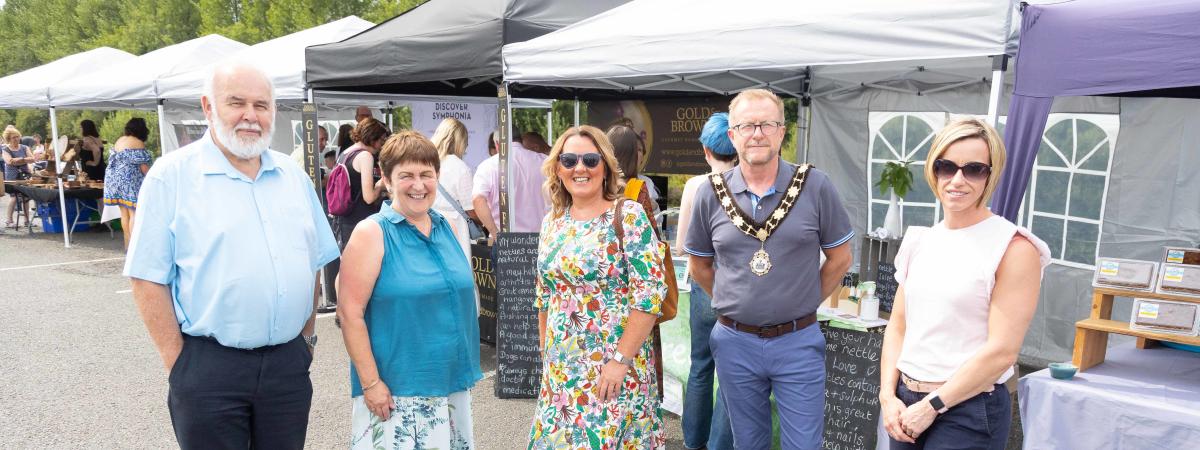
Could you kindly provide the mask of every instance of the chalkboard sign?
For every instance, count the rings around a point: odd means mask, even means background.
[[[825,321],[821,326],[826,338],[826,359],[825,418],[823,450],[875,449],[876,445],[879,410],[880,359],[884,328],[880,327],[869,331],[858,331],[829,327]]]
[[[880,262],[878,265],[875,296],[879,299],[881,311],[891,312],[898,285],[894,277],[896,267],[892,264]]]
[[[479,315],[478,319],[480,331],[480,340],[489,344],[496,345],[496,279],[490,246],[483,244],[471,244],[471,262],[475,283],[479,296]]]
[[[495,395],[500,398],[535,398],[539,390],[542,367],[540,356],[537,315],[533,306],[536,282],[536,260],[538,248],[538,233],[500,233],[496,240],[495,272],[497,300],[497,353],[498,362],[495,387]]]

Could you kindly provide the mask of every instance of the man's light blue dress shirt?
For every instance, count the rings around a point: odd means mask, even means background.
[[[180,330],[187,335],[213,337],[226,346],[248,349],[284,343],[297,337],[312,313],[315,272],[340,253],[311,181],[291,157],[272,151],[263,151],[259,173],[254,181],[234,168],[212,141],[209,131],[202,139],[158,159],[147,174],[140,191],[133,232],[124,269],[124,275],[170,286]]]

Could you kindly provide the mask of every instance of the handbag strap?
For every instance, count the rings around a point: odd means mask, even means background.
[[[465,219],[469,222],[471,221],[469,217],[458,201],[451,196],[439,182],[437,186],[440,195],[445,198],[452,207]]]

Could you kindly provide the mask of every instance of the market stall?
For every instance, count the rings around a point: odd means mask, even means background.
[[[1107,0],[1080,0],[1053,4],[1025,5],[1013,96],[1005,135],[1012,170],[1007,170],[992,207],[1011,219],[1023,211],[1040,212],[1037,203],[1022,206],[1027,186],[1035,185],[1056,150],[1045,147],[1043,135],[1051,133],[1050,110],[1068,98],[1101,95],[1119,97],[1121,134],[1115,143],[1096,253],[1091,286],[1079,288],[1092,298],[1055,325],[1074,336],[1073,361],[1080,373],[1071,378],[1074,368],[1052,368],[1021,379],[1021,405],[1026,448],[1189,448],[1200,442],[1196,379],[1200,356],[1177,349],[1150,348],[1160,345],[1200,344],[1195,325],[1200,255],[1197,205],[1200,189],[1191,173],[1200,165],[1200,157],[1194,148],[1200,93],[1200,50],[1195,46],[1200,34],[1194,25],[1200,18],[1200,7],[1193,2],[1159,2],[1149,5]]]
[[[952,9],[941,3],[902,3],[874,1],[809,2],[800,7],[785,1],[745,1],[733,8],[721,1],[635,1],[537,39],[505,47],[505,79],[518,88],[529,85],[562,87],[584,98],[596,91],[631,99],[671,96],[728,96],[747,88],[766,88],[799,100],[797,160],[812,162],[830,174],[851,215],[857,235],[869,232],[868,166],[866,147],[872,137],[862,122],[871,111],[896,106],[928,111],[954,110],[996,118],[1001,106],[1006,55],[1011,48],[1013,4],[1007,1],[957,2]],[[687,365],[668,365],[667,372],[680,380],[686,377]],[[686,342],[666,342],[664,353],[681,352],[671,346],[686,346]],[[875,442],[862,441],[850,447],[875,447]],[[614,35],[608,29],[628,30]]]
[[[331,95],[413,95],[442,97],[444,102],[483,99],[495,107],[496,117],[510,117],[511,110],[530,98],[571,98],[570,92],[556,88],[540,89],[535,86],[501,95],[504,101],[516,97],[515,101],[496,102],[502,74],[501,46],[540,36],[621,4],[626,0],[496,0],[465,2],[449,0],[432,0],[342,42],[310,47],[306,51],[307,77],[316,98]],[[487,246],[474,246],[472,261],[478,281],[495,280],[495,291],[481,292],[480,316],[481,336],[497,336],[499,366],[495,394],[505,397],[533,397],[537,388],[531,384],[541,369],[536,350],[536,324],[528,309],[533,280],[527,258],[536,253],[536,233],[508,233],[507,214],[502,214],[495,262]],[[508,149],[512,141],[508,126],[500,127],[500,173],[506,173]],[[501,210],[506,210],[507,194],[512,188],[501,183]],[[386,60],[377,56],[382,53],[390,55]]]
[[[0,79],[0,108],[50,108],[51,122],[55,122],[53,107],[49,99],[49,87],[57,83],[113,65],[124,63],[135,58],[132,54],[107,47],[102,47],[64,57],[43,65],[26,70]],[[64,232],[64,245],[70,246],[69,234]],[[67,221],[66,212],[61,210],[60,215],[63,222]],[[65,202],[65,195],[59,194],[59,202]],[[61,152],[56,151],[55,160],[61,159]],[[61,188],[62,179],[54,182]]]

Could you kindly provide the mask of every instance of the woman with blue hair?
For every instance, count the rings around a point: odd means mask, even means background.
[[[715,364],[709,346],[709,337],[716,320],[716,315],[711,305],[711,298],[696,282],[692,281],[690,294],[691,367],[685,393],[682,421],[685,447],[691,449],[707,448],[711,450],[733,449],[731,426],[722,401],[718,395],[714,409],[713,392]],[[699,139],[712,173],[722,173],[735,167],[738,160],[737,152],[728,136],[728,113],[714,113],[706,122]],[[672,249],[681,257],[692,214],[692,204],[697,190],[707,179],[707,175],[700,175],[687,180],[682,194],[676,244]]]

